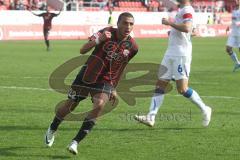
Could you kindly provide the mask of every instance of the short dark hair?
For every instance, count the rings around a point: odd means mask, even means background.
[[[128,12],[124,12],[119,15],[117,23],[119,23],[121,21],[122,17],[130,17],[134,19],[134,18],[132,14]]]

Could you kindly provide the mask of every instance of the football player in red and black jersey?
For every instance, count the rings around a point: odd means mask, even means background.
[[[51,31],[52,25],[52,19],[57,16],[61,13],[61,9],[58,14],[53,13],[49,12],[48,8],[47,8],[45,13],[37,14],[33,13],[33,12],[31,13],[35,15],[43,18],[43,32],[45,43],[47,47],[47,51],[51,50],[50,49],[50,45],[48,37],[49,33],[50,29]]]
[[[56,115],[46,133],[45,138],[45,142],[48,147],[52,146],[54,139],[54,135],[59,125],[64,119],[64,117],[74,110],[76,106],[90,94],[92,98],[93,105],[93,109],[84,120],[82,125],[79,131],[72,141],[68,148],[71,153],[76,154],[78,153],[77,148],[78,144],[88,133],[93,127],[97,118],[100,115],[104,108],[105,104],[109,101],[113,103],[117,100],[117,96],[116,87],[120,79],[121,74],[130,60],[136,55],[138,51],[138,47],[134,39],[130,35],[134,25],[134,18],[132,14],[127,12],[123,12],[118,18],[117,24],[117,28],[109,27],[103,29],[94,34],[90,37],[88,42],[82,46],[80,50],[80,54],[84,54],[88,52],[94,48],[93,52],[89,57],[87,61],[78,74],[72,84],[68,95],[68,99],[64,103],[64,104],[57,109]]]

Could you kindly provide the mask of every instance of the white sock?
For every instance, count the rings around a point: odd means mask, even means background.
[[[235,64],[239,64],[239,61],[235,52],[233,52],[230,56],[233,61]]]
[[[198,94],[195,90],[191,90],[193,91],[191,97],[189,97],[190,100],[199,107],[202,112],[204,112],[206,107],[205,103],[204,103]]]
[[[151,116],[152,119],[155,120],[155,117],[158,112],[159,109],[163,102],[164,98],[164,94],[155,93],[151,100],[151,104],[150,106],[148,115]]]

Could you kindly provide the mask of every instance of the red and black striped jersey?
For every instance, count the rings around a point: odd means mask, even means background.
[[[86,65],[86,69],[85,71],[83,80],[88,83],[108,83],[115,87],[116,87],[119,81],[121,75],[129,61],[136,55],[138,51],[138,47],[134,39],[129,35],[127,39],[122,41],[117,37],[117,28],[108,27],[101,30],[97,33],[88,38],[91,41],[95,40],[98,35],[103,33],[106,30],[110,32],[111,32],[111,39],[105,41],[97,45],[85,64]]]
[[[43,24],[44,29],[51,29],[52,25],[52,21],[53,17],[56,17],[58,15],[54,13],[48,13],[50,12],[46,13],[43,13],[39,15],[39,16],[43,17],[44,25]]]

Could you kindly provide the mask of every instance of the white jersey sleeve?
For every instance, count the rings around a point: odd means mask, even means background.
[[[168,48],[166,52],[166,55],[173,56],[191,56],[192,54],[192,46],[191,37],[191,33],[188,33],[182,32],[176,29],[172,28],[170,34],[169,39]],[[192,22],[193,24],[194,18],[194,9],[191,7],[193,6],[186,6],[181,9],[180,9],[175,18],[175,22],[174,23],[178,24],[182,24],[188,22]]]
[[[182,23],[189,21],[193,22],[193,12],[192,7],[184,7],[181,12],[182,19],[181,17],[182,20]]]
[[[240,36],[240,10],[234,10],[232,13],[232,21],[231,30],[232,28],[231,34],[236,36]]]

